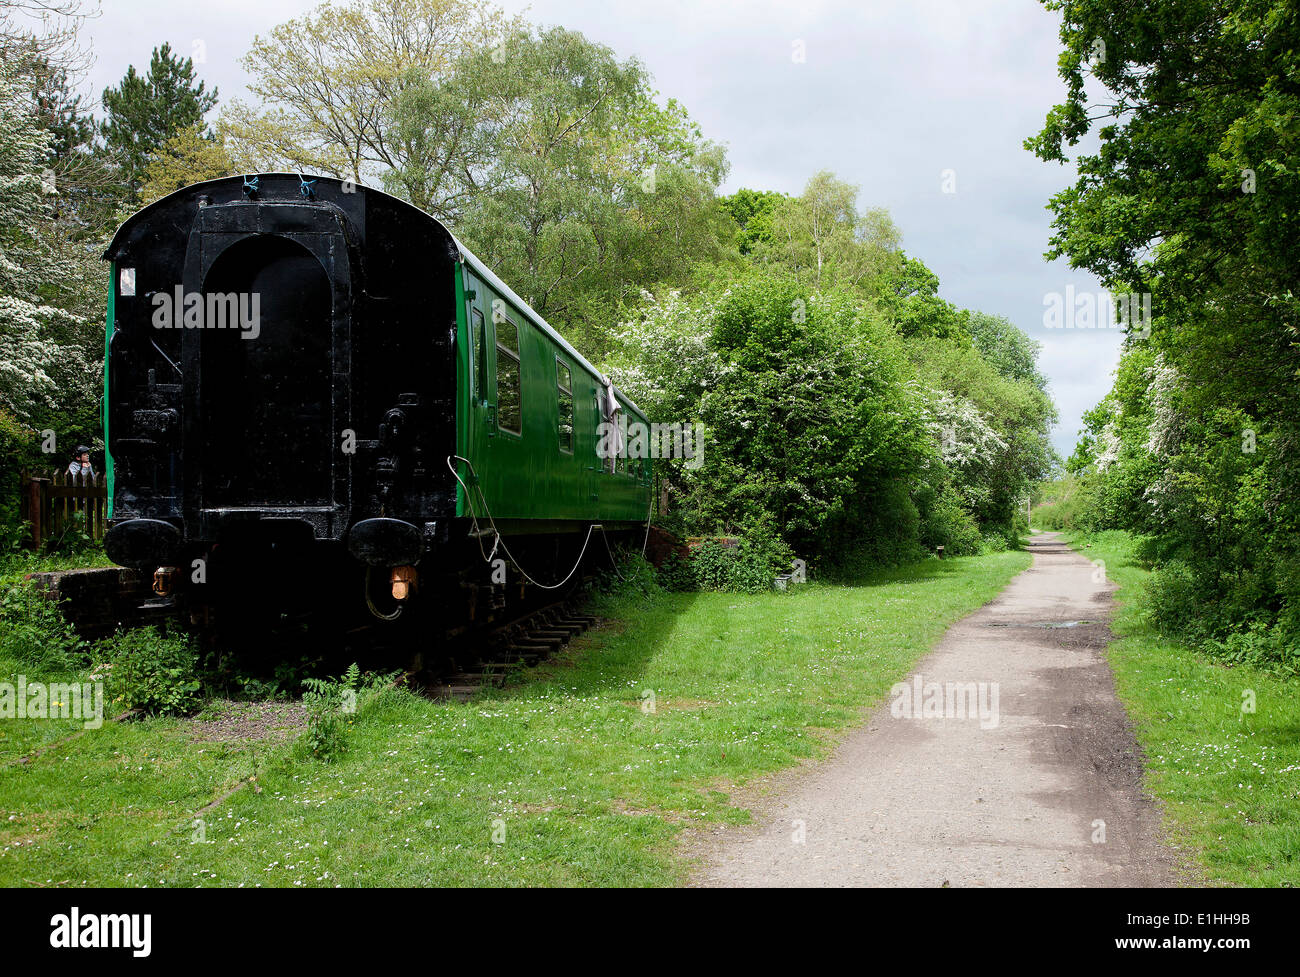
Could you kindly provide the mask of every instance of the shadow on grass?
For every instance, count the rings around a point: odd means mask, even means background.
[[[636,700],[649,666],[688,619],[698,627],[697,641],[716,641],[719,653],[724,653],[750,614],[794,613],[807,607],[796,602],[783,609],[779,601],[799,601],[798,587],[793,593],[732,594],[715,592],[665,593],[651,597],[596,598],[589,610],[605,619],[603,625],[572,642],[556,659],[519,673],[502,689],[487,691],[480,701],[527,700],[562,693],[569,696],[606,696],[615,692],[621,699]],[[930,559],[902,566],[876,569],[848,579],[808,584],[805,599],[834,600],[836,591],[867,589],[886,586],[909,588],[930,586],[962,572],[964,558]],[[715,612],[703,618],[700,611]]]

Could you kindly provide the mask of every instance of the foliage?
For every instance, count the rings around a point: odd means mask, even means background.
[[[1001,368],[981,353],[966,333],[944,339],[941,328],[906,337],[851,286],[815,292],[792,278],[753,274],[734,277],[693,299],[674,292],[646,299],[635,317],[624,323],[607,366],[653,420],[704,425],[703,463],[693,468],[679,461],[664,465],[670,503],[667,518],[686,534],[738,534],[752,521],[765,521],[795,552],[857,576],[873,565],[904,563],[941,544],[963,554],[980,550],[982,528],[1012,539],[1015,513],[1032,483],[1046,471],[1052,457],[1046,431],[1056,414],[1034,366],[1035,346],[1006,322],[990,323],[984,347],[1001,357]]]
[[[1045,530],[1062,530],[1071,531],[1091,528],[1090,517],[1094,510],[1089,493],[1089,485],[1085,480],[1069,473],[1062,473],[1058,479],[1042,484],[1038,489],[1039,500],[1033,506],[1032,521],[1033,528]]]
[[[611,548],[609,552],[614,573],[601,573],[595,586],[605,595],[647,598],[659,594],[662,588],[654,566],[639,551],[619,546]]]
[[[85,644],[77,635],[56,604],[36,584],[22,581],[0,587],[0,658],[18,665],[35,669],[57,671],[80,664]]]
[[[112,700],[149,715],[174,715],[187,713],[199,705],[198,656],[190,637],[178,634],[168,634],[154,627],[121,630],[98,645],[97,651],[111,666],[109,685]]]
[[[980,528],[975,519],[961,503],[959,494],[955,490],[937,491],[927,484],[918,493],[918,538],[921,545],[930,552],[943,545],[945,557],[975,555],[983,550]]]
[[[983,359],[1001,376],[1013,381],[1031,383],[1041,391],[1046,389],[1047,381],[1037,365],[1037,357],[1042,347],[1004,317],[974,311],[970,316],[968,325],[973,342]]]
[[[205,116],[217,104],[217,90],[208,91],[205,84],[196,77],[192,60],[173,53],[169,43],[153,50],[148,74],[141,76],[132,65],[118,85],[104,90],[102,100],[107,116],[101,130],[105,145],[119,160],[130,204],[137,203],[152,155],[179,133],[202,124]]]
[[[357,664],[353,663],[337,681],[317,678],[304,679],[303,701],[306,711],[307,726],[299,741],[300,748],[314,758],[327,763],[333,762],[347,751],[347,726],[351,724],[351,715],[355,713],[357,689],[361,674]]]
[[[506,56],[498,61],[494,52],[476,53],[463,68],[475,85],[503,107],[507,122],[495,131],[483,192],[464,213],[461,233],[466,242],[542,315],[565,326],[572,339],[594,356],[603,354],[620,307],[638,299],[645,284],[685,287],[699,264],[716,258],[726,228],[713,195],[727,168],[721,149],[704,141],[696,124],[674,99],[659,105],[645,69],[635,60],[620,61],[609,49],[571,31],[555,28],[539,31],[516,29],[505,41]]]
[[[307,727],[296,745],[299,752],[325,763],[334,763],[349,750],[349,731],[360,708],[395,680],[395,674],[363,673],[354,661],[338,679],[308,678],[303,680]]]
[[[698,584],[689,554],[685,556],[675,550],[670,552],[656,571],[657,580],[661,588],[670,592],[685,592],[697,589]]]
[[[0,471],[5,489],[0,515],[9,534],[16,516],[12,491],[19,469],[47,461],[36,449],[38,432],[53,431],[61,453],[80,440],[93,444],[98,421],[97,366],[102,352],[102,276],[95,240],[105,211],[98,197],[108,176],[89,146],[90,123],[69,74],[77,60],[67,49],[75,40],[76,4],[66,4],[68,19],[45,25],[55,32],[42,38],[13,32],[6,17],[0,54]]]
[[[238,172],[236,164],[221,134],[211,136],[205,133],[205,125],[199,123],[181,130],[164,142],[150,158],[146,166],[140,191],[140,205],[145,206],[176,190],[195,183],[230,176]]]
[[[1045,159],[1060,160],[1099,123],[1100,148],[1078,156],[1078,180],[1051,200],[1055,218],[1051,252],[1094,272],[1112,289],[1152,294],[1151,334],[1130,333],[1112,391],[1085,419],[1086,431],[1067,467],[1084,482],[1085,507],[1075,521],[1088,529],[1123,529],[1154,538],[1168,566],[1152,575],[1154,614],[1163,627],[1194,642],[1275,647],[1295,639],[1300,607],[1300,443],[1300,406],[1293,395],[1300,372],[1298,237],[1300,148],[1294,135],[1300,104],[1293,82],[1300,13],[1282,0],[1196,0],[1144,13],[1138,30],[1130,7],[1115,0],[1051,3],[1063,13],[1061,70],[1070,92],[1027,145]],[[1091,106],[1099,83],[1108,101]]]
[[[886,271],[898,266],[898,247],[901,235],[885,210],[878,208],[860,212],[857,203],[858,187],[839,180],[830,171],[820,171],[810,179],[799,197],[767,198],[763,205],[770,203],[770,216],[758,223],[759,234],[751,239],[752,260],[808,288],[820,290],[838,286],[865,292]]]
[[[693,376],[677,365],[677,379],[664,375],[671,366],[652,360],[649,370],[621,375],[636,397],[645,379],[673,384],[672,393],[648,390],[647,402],[674,403],[680,420],[698,420],[707,429],[703,467],[673,469],[688,532],[735,533],[749,520],[766,518],[796,551],[813,557],[831,548],[837,533],[856,534],[870,517],[879,485],[919,469],[920,406],[901,384],[899,349],[888,332],[865,318],[849,297],[805,292],[794,282],[753,280],[736,285],[707,307],[711,318],[694,326],[708,338],[691,346],[701,371]],[[682,343],[670,334],[666,341],[649,341],[650,357]],[[651,316],[644,326],[673,325],[674,316]],[[632,337],[648,330],[631,329]]]
[[[49,292],[61,278],[72,270],[46,238],[45,224],[50,212],[48,200],[56,191],[45,174],[53,136],[41,126],[25,86],[27,78],[7,59],[0,63],[0,336],[0,407],[20,421],[29,422],[43,409],[55,408],[67,386],[84,390],[94,371],[77,344],[69,340],[83,320],[76,314],[51,303]]]
[[[895,267],[872,283],[873,299],[880,312],[891,321],[902,335],[922,339],[933,338],[961,341],[969,336],[969,312],[959,309],[938,296],[939,279],[923,262],[899,252]]]
[[[684,567],[679,565],[669,571],[674,577],[675,589],[698,589],[737,593],[759,593],[773,589],[775,577],[791,573],[794,554],[788,545],[767,527],[756,526],[739,539],[708,538],[693,547]]]
[[[908,343],[914,370],[929,391],[930,424],[940,443],[942,461],[952,476],[954,489],[982,527],[1006,533],[1034,483],[1047,473],[1054,458],[1047,432],[1057,416],[1055,407],[1035,376],[1022,378],[1002,372],[997,365],[998,348],[985,341],[986,354],[969,338],[916,337]],[[1010,348],[1020,347],[1024,357],[1029,340],[1007,323],[1000,334]]]
[[[499,51],[507,29],[517,24],[495,7],[448,0],[351,0],[340,4],[327,3],[256,38],[241,63],[252,79],[249,88],[259,105],[233,101],[221,115],[235,157],[248,169],[313,172],[360,180],[372,177],[436,217],[453,220],[484,185],[483,169],[492,159],[487,138],[493,126],[509,120],[497,113],[487,91],[458,69],[469,54]]]
[[[733,194],[719,199],[719,204],[736,226],[735,241],[737,251],[742,255],[749,255],[758,245],[771,244],[773,240],[773,218],[779,204],[789,198],[775,191],[758,191],[742,188]]]

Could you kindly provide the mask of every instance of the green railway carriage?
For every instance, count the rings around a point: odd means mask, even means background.
[[[599,453],[601,425],[614,423],[606,400],[611,389],[626,423],[646,422],[639,409],[614,388],[608,388],[601,374],[464,246],[457,244],[462,259],[457,265],[458,350],[457,451],[478,475],[487,507],[501,532],[545,532],[590,522],[646,522],[652,478],[649,460],[604,457]],[[470,514],[461,488],[457,514]]]
[[[277,578],[276,591],[318,594],[368,568],[392,571],[394,597],[414,595],[397,577],[447,585],[422,587],[447,599],[447,586],[478,587],[485,537],[502,536],[531,578],[544,581],[563,577],[591,532],[630,532],[648,522],[653,480],[649,460],[608,457],[601,426],[646,422],[635,405],[433,217],[389,195],[347,182],[285,173],[212,180],[181,189],[134,214],[117,232],[104,255],[112,264],[107,330],[104,409],[111,505],[106,551],[118,564],[160,571],[182,589],[187,578],[173,569],[209,560],[216,579],[204,582],[203,599],[219,592],[238,597]]]

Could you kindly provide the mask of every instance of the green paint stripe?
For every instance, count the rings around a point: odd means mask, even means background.
[[[456,454],[467,457],[469,418],[465,409],[465,397],[462,393],[469,390],[469,356],[467,304],[464,283],[464,264],[458,261],[454,267],[455,276],[456,330],[456,384],[457,394],[455,402],[457,439]],[[460,517],[466,514],[466,500],[459,480],[456,486],[456,516]],[[455,462],[456,468],[460,467],[461,462]],[[462,479],[467,474],[462,472]]]
[[[101,410],[105,456],[105,469],[107,480],[106,520],[113,516],[114,486],[114,463],[109,447],[109,346],[114,331],[115,309],[115,299],[118,288],[118,269],[115,262],[110,264],[109,287],[106,312],[104,370],[104,377]]]

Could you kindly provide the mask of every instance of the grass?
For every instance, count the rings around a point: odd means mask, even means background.
[[[37,554],[23,549],[13,549],[0,556],[0,584],[7,584],[23,578],[26,574],[113,566],[100,545],[84,547],[68,553],[45,553]]]
[[[853,724],[935,643],[951,623],[992,599],[1030,559],[1015,551],[917,565],[881,574],[857,586],[808,585],[763,595],[667,594],[652,600],[610,597],[600,611],[611,621],[568,646],[563,657],[467,704],[433,703],[392,689],[363,699],[348,732],[349,751],[333,764],[302,759],[289,742],[204,742],[194,721],[155,719],[112,724],[59,744],[29,764],[18,766],[11,748],[0,761],[0,884],[188,886],[670,885],[684,881],[690,868],[676,855],[676,837],[687,824],[745,821],[748,813],[729,804],[729,791],[763,774],[828,752],[835,732]],[[196,824],[195,813],[242,782],[241,788]],[[14,669],[0,661],[0,677]]]
[[[1174,841],[1191,852],[1209,884],[1242,886],[1300,886],[1300,682],[1245,666],[1228,666],[1156,633],[1145,618],[1143,583],[1149,572],[1135,559],[1136,539],[1122,532],[1106,532],[1092,536],[1070,535],[1070,543],[1093,560],[1104,560],[1107,576],[1119,585],[1119,610],[1112,625],[1118,637],[1108,651],[1120,696],[1135,724],[1146,758],[1148,789],[1164,802],[1168,827]],[[1242,711],[1253,698],[1254,712]]]

